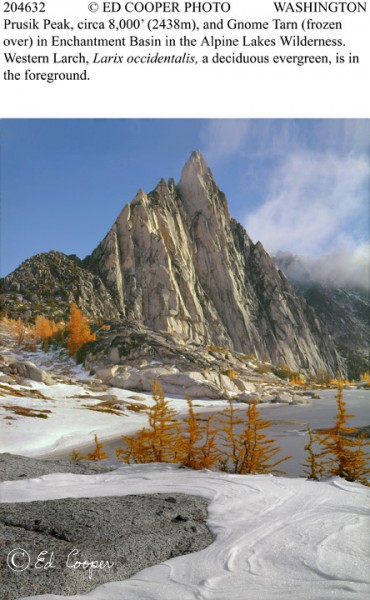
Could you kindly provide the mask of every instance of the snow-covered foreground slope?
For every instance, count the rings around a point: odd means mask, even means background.
[[[370,494],[368,488],[336,478],[323,482],[316,482],[263,475],[247,476],[185,470],[172,465],[146,465],[124,466],[115,471],[97,475],[51,474],[38,479],[7,482],[0,485],[1,502],[14,502],[73,497],[89,497],[162,492],[196,494],[210,499],[208,525],[216,535],[216,541],[204,551],[170,560],[161,565],[147,569],[126,581],[106,584],[83,596],[72,596],[76,600],[90,598],[96,600],[229,600],[328,600],[334,598],[342,600],[367,600],[370,596]],[[47,594],[37,598],[47,600],[68,598]]]
[[[134,431],[147,424],[143,414],[123,410],[116,414],[97,412],[90,409],[100,405],[106,394],[96,394],[87,390],[81,385],[70,385],[59,383],[49,386],[36,382],[30,382],[31,387],[41,392],[47,399],[32,398],[27,396],[19,398],[9,395],[6,399],[2,400],[2,404],[11,406],[15,404],[19,406],[39,411],[46,409],[50,411],[47,419],[32,418],[20,415],[13,415],[12,421],[1,421],[2,434],[0,444],[0,452],[7,452],[29,456],[41,456],[49,452],[60,450],[70,451],[75,448],[93,441],[95,433],[107,440],[111,436],[116,437],[123,433]],[[124,401],[134,394],[121,389],[119,395]],[[0,406],[0,420],[12,414]],[[142,395],[150,403],[151,399]]]
[[[58,383],[47,386],[42,383],[29,381],[29,390],[36,390],[42,393],[46,398],[27,397],[17,397],[9,393],[6,398],[0,398],[0,426],[1,430],[0,451],[27,456],[39,457],[56,452],[70,453],[72,449],[84,447],[89,444],[93,447],[94,434],[97,433],[100,439],[105,442],[134,432],[147,425],[148,418],[145,413],[130,410],[130,405],[140,403],[143,407],[152,405],[154,401],[151,394],[145,393],[136,394],[131,391],[111,387],[107,392],[100,393],[88,390],[81,383],[71,384]],[[47,419],[33,418],[14,414],[5,407],[15,405],[38,411],[49,410]],[[105,413],[95,410],[102,401],[113,395],[124,404],[118,407],[117,414]],[[226,402],[203,400],[197,400],[196,406],[221,409],[226,406]],[[171,406],[179,412],[187,412],[187,401],[183,398],[169,399]],[[13,385],[14,390],[25,389],[18,385]]]

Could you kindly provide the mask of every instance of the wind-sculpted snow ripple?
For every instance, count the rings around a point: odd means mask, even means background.
[[[210,500],[207,523],[217,538],[210,546],[200,552],[172,559],[163,564],[144,570],[128,580],[106,584],[97,588],[86,596],[73,596],[74,600],[145,600],[249,600],[278,600],[289,597],[299,600],[349,600],[367,600],[370,593],[370,580],[368,567],[370,556],[370,499],[369,488],[335,479],[319,482],[281,478],[267,475],[243,476],[205,471],[197,472],[179,469],[174,465],[146,465],[125,466],[114,472],[89,476],[60,474],[45,476],[35,480],[3,483],[0,489],[2,502],[14,502],[66,497],[84,497],[152,493],[184,493],[202,496]],[[47,600],[68,598],[46,594],[41,599]]]

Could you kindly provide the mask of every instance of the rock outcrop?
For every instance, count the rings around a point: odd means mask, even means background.
[[[294,369],[309,372],[325,369],[334,373],[338,367],[336,351],[326,329],[304,300],[298,297],[287,279],[277,268],[260,243],[254,244],[242,226],[230,218],[226,197],[217,187],[210,172],[199,152],[194,152],[184,168],[179,184],[162,180],[153,192],[147,194],[139,190],[134,200],[126,205],[105,238],[84,264],[104,281],[119,309],[128,320],[140,323],[153,330],[169,332],[172,336],[201,343],[229,347],[240,352],[251,353],[274,364],[283,363]]]
[[[25,261],[12,273],[0,281],[0,299],[3,311],[13,318],[34,319],[36,315],[40,314],[58,321],[68,318],[71,302],[76,302],[86,315],[93,319],[112,318],[119,316],[119,312],[105,286],[99,277],[83,268],[80,260],[76,257],[69,257],[60,252],[52,251],[47,253],[38,254]]]
[[[121,581],[148,567],[175,557],[204,549],[215,539],[206,525],[207,511],[207,499],[183,494],[148,494],[144,495],[113,497],[80,498],[0,504],[0,523],[4,555],[21,550],[16,556],[18,563],[23,559],[25,566],[29,557],[30,567],[18,572],[10,569],[3,560],[0,566],[3,600],[15,600],[21,597],[45,593],[67,595],[83,594],[109,581]],[[23,548],[27,549],[28,555],[21,554]]]
[[[14,481],[18,479],[31,479],[38,478],[51,473],[57,473],[94,474],[108,472],[114,469],[114,467],[105,465],[103,460],[99,462],[87,461],[53,460],[47,459],[40,459],[6,453],[0,453],[0,482],[7,481]]]
[[[369,357],[370,325],[369,321],[370,307],[369,295],[364,291],[348,289],[332,288],[317,284],[303,288],[299,288],[303,296],[319,317],[325,324],[337,347],[339,354],[344,358],[349,378],[357,380],[363,372],[369,371],[370,366]]]
[[[56,252],[38,255],[26,261],[15,271],[0,281],[1,299],[4,311],[10,316],[33,320],[38,313],[57,320],[68,316],[70,303],[74,300],[92,320],[115,319],[141,325],[155,332],[167,332],[173,340],[213,345],[256,356],[260,360],[275,364],[283,363],[294,370],[312,374],[321,369],[335,374],[340,366],[335,348],[326,328],[306,301],[298,296],[286,277],[276,266],[259,241],[254,244],[242,226],[230,217],[226,197],[218,188],[200,153],[194,151],[184,168],[179,183],[161,180],[155,190],[147,194],[140,190],[132,201],[125,206],[105,238],[85,261]]]
[[[154,379],[159,382],[165,394],[184,396],[186,394],[193,399],[201,398],[224,399],[232,398],[245,402],[261,402],[274,401],[278,394],[285,392],[289,397],[285,402],[296,403],[307,402],[302,396],[296,398],[292,389],[285,389],[285,383],[275,371],[272,365],[258,361],[255,357],[213,345],[205,346],[194,342],[177,340],[168,332],[155,332],[140,325],[127,322],[112,322],[109,329],[101,331],[97,340],[88,344],[81,350],[85,365],[98,380],[109,386],[143,392],[152,392]]]
[[[56,382],[51,375],[44,370],[40,368],[33,363],[29,361],[14,361],[9,364],[9,369],[11,373],[16,375],[22,378],[40,382],[44,383],[47,385],[51,385]]]

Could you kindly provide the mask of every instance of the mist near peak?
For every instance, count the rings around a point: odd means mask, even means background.
[[[279,251],[272,257],[277,265],[293,283],[301,284],[318,283],[326,287],[351,288],[357,288],[370,291],[370,244],[365,243],[353,248],[348,248],[338,249],[317,258],[312,258],[307,256],[295,255],[288,251]]]

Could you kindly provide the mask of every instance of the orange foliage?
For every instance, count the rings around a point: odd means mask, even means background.
[[[225,373],[230,379],[234,379],[238,377],[238,373],[237,371],[233,369],[230,369],[225,372]]]
[[[357,439],[350,436],[356,431],[356,427],[347,427],[347,420],[355,416],[347,413],[346,403],[343,399],[343,382],[339,374],[337,384],[338,392],[336,396],[338,410],[334,426],[325,430],[318,436],[320,443],[324,448],[320,456],[329,458],[324,462],[329,474],[339,476],[351,481],[357,480],[368,485],[368,482],[365,476],[370,473],[370,469],[368,468],[366,456],[363,447],[370,444],[370,442],[365,442],[363,436]]]
[[[122,436],[127,448],[118,448],[116,452],[117,458],[127,463],[141,463],[156,462],[179,463],[183,466],[195,469],[210,468],[219,460],[220,455],[215,446],[215,438],[216,432],[211,427],[209,418],[204,429],[196,418],[200,415],[194,412],[192,402],[188,398],[188,415],[182,423],[176,419],[176,411],[170,408],[168,403],[158,382],[153,381],[153,397],[156,403],[147,410],[149,421],[149,427],[141,429],[133,436]]]
[[[199,413],[194,413],[193,405],[190,399],[186,397],[188,405],[188,417],[184,419],[185,427],[185,437],[182,443],[182,465],[190,468],[197,469],[202,468],[200,453],[199,442],[202,438],[202,433],[199,421],[196,419],[199,417]]]
[[[140,463],[157,462],[178,462],[181,451],[180,427],[178,422],[175,423],[176,411],[170,408],[168,403],[158,382],[154,380],[153,385],[153,393],[154,405],[147,410],[149,424],[149,428],[141,429],[135,436],[123,436],[122,440],[126,443],[127,448],[118,448],[116,451],[117,458],[124,461],[128,464],[132,462]]]
[[[260,431],[271,424],[261,419],[255,404],[249,406],[247,413],[248,419],[245,430],[240,434],[235,433],[235,427],[244,421],[237,416],[231,399],[221,418],[222,425],[221,429],[211,427],[211,417],[203,428],[198,419],[199,414],[194,412],[192,402],[188,399],[188,415],[183,422],[175,420],[176,412],[169,407],[158,382],[154,382],[153,393],[155,404],[148,409],[149,427],[142,429],[133,436],[126,436],[122,438],[127,447],[116,449],[117,458],[127,463],[168,462],[179,462],[184,466],[196,469],[211,468],[218,462],[223,470],[228,470],[230,461],[234,473],[255,473],[278,472],[275,467],[288,458],[281,459],[270,465],[269,460],[280,450],[270,446],[275,440],[268,440]],[[216,439],[217,434],[224,441],[224,452],[217,448]]]
[[[267,436],[260,431],[270,426],[270,421],[265,421],[261,418],[258,410],[256,400],[248,406],[247,415],[247,423],[240,437],[241,452],[239,473],[244,474],[284,473],[274,468],[291,457],[285,457],[272,463],[268,462],[279,452],[280,447],[273,447],[274,439],[267,439]]]
[[[87,460],[92,461],[98,461],[110,458],[106,453],[102,451],[103,445],[101,442],[99,442],[97,434],[94,435],[95,446],[95,450],[87,455],[81,455],[78,451],[74,450],[72,452],[71,457],[73,461]]]
[[[368,382],[366,383],[370,384],[370,372],[366,372],[360,375],[360,381],[363,382]]]
[[[11,338],[15,341],[18,346],[22,346],[28,350],[36,350],[36,341],[33,330],[33,327],[22,321],[22,319],[12,319],[6,316],[1,319],[1,325],[3,330],[8,332]]]
[[[96,335],[91,333],[88,320],[74,302],[71,306],[70,318],[67,325],[68,335],[67,347],[70,355],[73,355],[85,344],[96,339]]]
[[[153,457],[155,462],[175,462],[178,456],[180,450],[179,441],[179,424],[174,421],[177,414],[175,410],[170,408],[168,402],[165,398],[161,387],[158,381],[153,381],[153,398],[155,402],[154,406],[149,408],[149,426],[152,432],[151,446]]]
[[[306,383],[303,377],[301,376],[293,376],[291,380],[291,384],[294,385],[305,385]]]
[[[324,471],[323,463],[318,460],[322,454],[316,454],[314,451],[314,443],[320,440],[318,437],[313,435],[312,430],[308,428],[309,441],[304,448],[308,454],[306,461],[303,465],[305,469],[304,472],[308,475],[308,479],[315,480],[319,480],[322,475],[323,475]]]
[[[182,431],[180,444],[181,460],[182,465],[196,470],[213,467],[220,458],[220,453],[217,449],[215,443],[216,430],[211,428],[211,421],[212,417],[208,418],[204,429],[198,419],[200,413],[194,413],[193,404],[187,396],[188,408],[188,417],[184,419],[184,431]]]
[[[25,325],[21,319],[19,319],[14,322],[14,326],[16,335],[17,343],[18,345],[22,345],[22,343],[24,343],[26,335],[26,330]]]
[[[200,459],[201,467],[211,469],[218,462],[220,462],[221,457],[221,453],[216,446],[215,437],[216,439],[217,429],[211,428],[211,424],[212,416],[208,417],[204,433],[205,438],[204,442],[201,446],[201,455]]]
[[[270,421],[263,421],[260,416],[256,401],[249,405],[247,411],[247,420],[243,430],[239,435],[235,430],[236,426],[245,422],[241,417],[237,417],[233,402],[229,399],[229,406],[224,410],[221,418],[222,428],[220,432],[220,436],[224,443],[224,455],[220,463],[221,469],[241,474],[255,473],[281,473],[275,467],[290,457],[283,458],[271,464],[269,461],[280,451],[279,447],[271,447],[275,440],[267,439],[265,434],[261,433],[262,430],[270,426]]]
[[[1,323],[5,330],[7,329],[11,337],[16,340],[17,345],[21,346],[24,342],[26,338],[27,332],[25,324],[21,319],[13,319],[5,316],[1,319]]]
[[[232,472],[239,473],[240,465],[240,440],[235,431],[235,427],[243,422],[242,418],[236,416],[236,413],[233,402],[230,398],[228,401],[229,406],[223,411],[220,420],[222,424],[222,428],[220,433],[220,437],[223,441],[223,444],[226,449],[225,452],[225,456],[220,463],[220,467],[224,470],[228,470],[227,467],[228,462],[231,461],[232,467]]]
[[[38,315],[36,319],[33,331],[37,339],[40,340],[44,349],[47,348],[51,340],[55,335],[58,331],[55,322],[48,319],[41,315]]]

